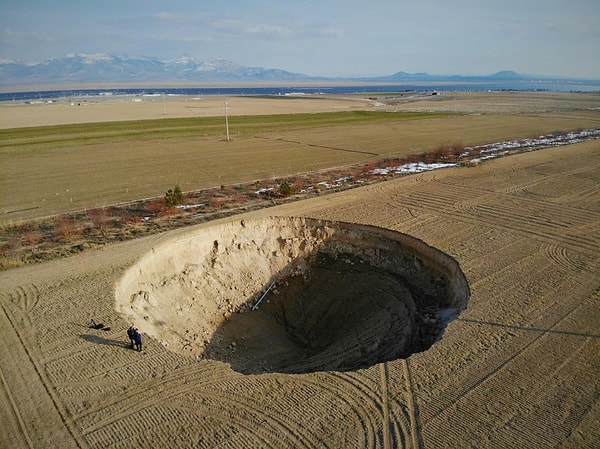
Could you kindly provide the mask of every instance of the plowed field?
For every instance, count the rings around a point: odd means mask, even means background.
[[[320,448],[414,448],[597,447],[600,435],[600,140],[495,159],[474,167],[455,168],[404,177],[382,183],[232,217],[221,221],[111,245],[66,259],[0,272],[0,423],[0,447],[123,448],[135,447]],[[242,374],[223,360],[193,357],[172,350],[145,334],[143,353],[129,349],[125,331],[130,323],[117,310],[117,286],[128,269],[149,252],[187,233],[202,235],[211,225],[250,222],[267,216],[302,217],[371,225],[408,234],[446,253],[459,263],[472,293],[466,309],[448,325],[441,339],[425,352],[351,371],[319,371],[301,374]],[[91,318],[105,325],[103,329],[89,328]]]

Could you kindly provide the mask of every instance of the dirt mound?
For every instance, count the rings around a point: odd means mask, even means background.
[[[448,320],[465,308],[469,295],[468,283],[453,258],[405,234],[368,226],[300,218],[279,217],[217,226],[196,233],[192,232],[168,241],[152,249],[124,275],[116,290],[118,310],[150,335],[174,352],[225,361],[235,370],[244,373],[281,372],[296,373],[326,370],[351,370],[407,356],[426,349],[439,339]]]

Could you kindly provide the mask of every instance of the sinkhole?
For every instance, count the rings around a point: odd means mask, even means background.
[[[418,239],[395,231],[365,225],[292,217],[272,217],[217,225],[175,234],[158,243],[127,271],[116,286],[116,307],[127,321],[135,323],[143,333],[159,341],[171,351],[199,358],[223,361],[237,372],[248,374],[356,370],[424,351],[441,338],[447,324],[466,308],[470,293],[466,278],[453,258]]]

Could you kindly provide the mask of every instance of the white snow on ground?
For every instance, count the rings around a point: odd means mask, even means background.
[[[417,162],[415,163],[410,163],[399,166],[394,167],[378,168],[371,171],[372,174],[381,175],[386,175],[394,173],[399,174],[407,174],[418,173],[438,169],[456,166],[459,164],[453,163],[431,163]]]
[[[268,194],[270,192],[274,191],[274,188],[261,188],[254,193],[259,194]]]
[[[542,136],[535,138],[493,143],[489,144],[472,147],[467,147],[461,157],[467,157],[472,154],[479,155],[486,159],[496,157],[521,151],[531,151],[546,148],[572,144],[600,138],[600,129],[592,129],[590,130],[585,130],[552,136]]]
[[[459,158],[473,164],[486,160],[515,153],[565,145],[596,139],[600,139],[600,128],[562,134],[518,140],[499,142],[471,147],[466,147]],[[414,162],[396,166],[372,169],[368,174],[375,175],[405,175],[446,168],[459,166],[459,163],[435,163]],[[364,181],[354,179],[350,175],[336,179],[332,182],[322,181],[316,185],[328,189],[345,186],[349,184],[359,184]],[[274,189],[263,188],[255,193],[259,194],[265,194]],[[306,193],[305,189],[300,193]]]
[[[198,204],[182,205],[178,205],[177,208],[179,209],[186,210],[191,209],[204,207],[205,205],[204,203],[200,203]]]
[[[524,151],[532,151],[545,148],[567,145],[600,138],[600,129],[592,129],[551,136],[541,136],[536,138],[499,142],[483,145],[471,147],[466,147],[463,153],[459,157],[464,159],[473,156],[470,160],[471,163],[476,163],[481,161]],[[393,167],[377,168],[369,172],[375,175],[402,174],[409,174],[451,167],[460,165],[456,163],[432,163],[416,162]]]

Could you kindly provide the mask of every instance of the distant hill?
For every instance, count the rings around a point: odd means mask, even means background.
[[[231,61],[215,58],[202,61],[197,61],[187,55],[168,61],[162,61],[154,58],[121,56],[102,53],[96,54],[72,54],[38,63],[26,63],[18,61],[0,60],[0,87],[14,89],[30,86],[69,85],[101,83],[122,83],[135,84],[162,83],[221,82],[270,82],[274,83],[331,82],[423,83],[496,83],[500,82],[513,83],[558,81],[564,83],[565,79],[524,75],[509,70],[501,71],[491,75],[477,76],[449,75],[433,75],[426,73],[409,73],[401,71],[388,75],[364,78],[336,78],[312,77],[275,68],[251,67],[243,66]]]
[[[135,58],[99,53],[101,54],[72,54],[38,63],[33,64],[16,61],[0,61],[0,85],[7,86],[50,84],[70,84],[104,82],[129,82],[136,83],[159,82],[200,81],[297,81],[308,79],[306,75],[281,70],[258,67],[247,67],[222,59],[211,59],[199,62],[188,56],[183,56],[171,61],[162,61],[152,58]]]
[[[520,79],[527,78],[513,71],[507,70],[504,71],[501,71],[494,74],[490,76],[491,78],[498,79]]]
[[[503,80],[518,81],[524,81],[544,78],[525,75],[521,75],[511,70],[505,70],[489,75],[465,76],[467,75],[433,75],[421,72],[413,74],[401,71],[394,74],[370,78],[363,78],[364,80],[379,81],[393,81],[416,82],[486,82]]]

